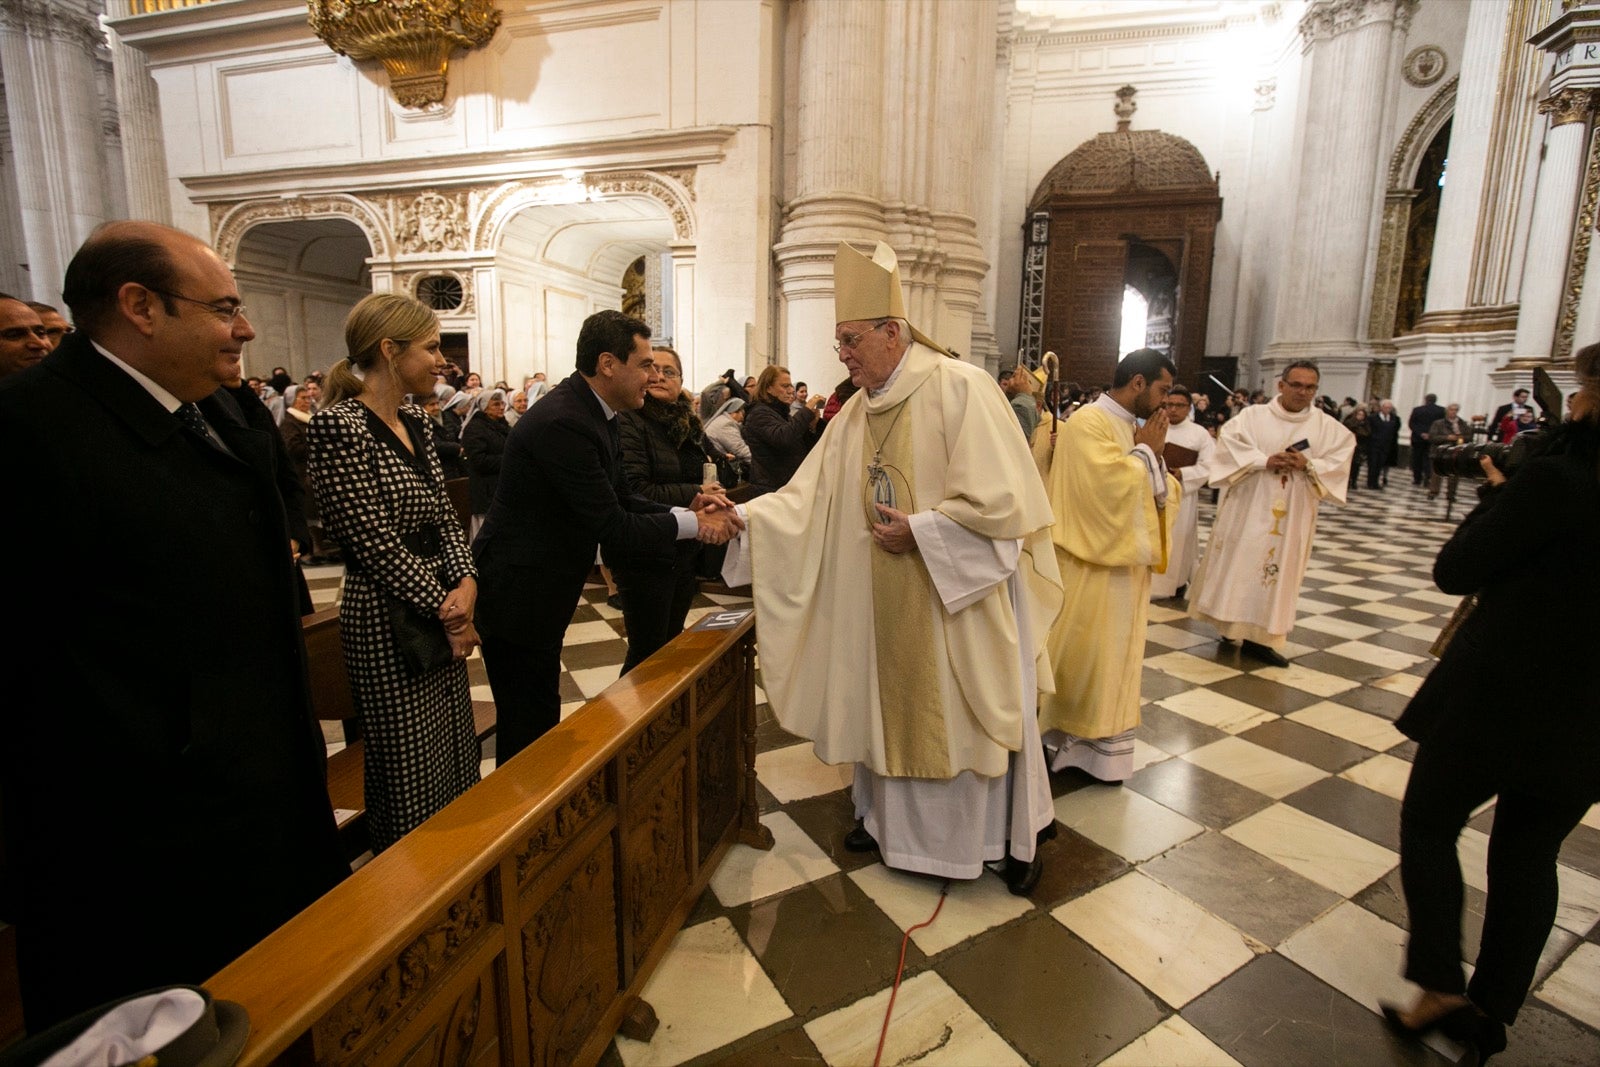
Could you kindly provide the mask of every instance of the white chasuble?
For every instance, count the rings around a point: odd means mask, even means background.
[[[1223,425],[1212,464],[1210,484],[1222,490],[1206,552],[1196,571],[1189,592],[1190,616],[1211,623],[1224,638],[1249,640],[1273,647],[1281,646],[1292,628],[1300,586],[1309,561],[1319,502],[1325,498],[1344,504],[1356,438],[1342,424],[1312,407],[1290,414],[1276,397],[1269,404],[1247,406]],[[1303,441],[1308,464],[1304,472],[1271,473],[1266,470],[1267,458]]]
[[[1197,463],[1172,473],[1179,477],[1182,488],[1182,499],[1174,526],[1168,564],[1165,572],[1152,575],[1150,595],[1153,600],[1175,596],[1180,588],[1190,582],[1198,555],[1198,529],[1200,492],[1208,483],[1216,445],[1210,434],[1190,417],[1183,422],[1169,427],[1167,441],[1199,453]]]

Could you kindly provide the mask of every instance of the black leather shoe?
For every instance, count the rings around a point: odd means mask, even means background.
[[[858,822],[856,826],[845,835],[843,842],[845,850],[856,853],[863,853],[878,851],[878,844],[871,834],[865,830],[864,824]]]
[[[1468,1053],[1461,1062],[1479,1067],[1508,1046],[1505,1025],[1480,1013],[1473,1007],[1469,1006],[1453,1012],[1438,1021],[1438,1029],[1453,1040],[1467,1047]]]
[[[1052,821],[1049,825],[1038,832],[1036,839],[1036,847],[1041,845],[1058,837],[1058,822]]]
[[[1271,648],[1253,641],[1246,640],[1241,643],[1241,650],[1242,654],[1273,666],[1282,667],[1289,667],[1289,661],[1277,651]]]
[[[1036,887],[1042,875],[1043,865],[1042,858],[1036,854],[1032,862],[1024,862],[1007,855],[1002,876],[1012,894],[1025,897],[1030,895]]]

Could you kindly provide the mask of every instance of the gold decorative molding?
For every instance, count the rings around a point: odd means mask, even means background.
[[[479,48],[490,40],[499,27],[502,15],[491,0],[309,0],[309,23],[312,31],[335,51],[356,61],[378,59],[385,67],[394,99],[406,108],[423,108],[442,103],[446,95],[449,58],[457,48]]]
[[[1558,91],[1539,103],[1538,113],[1551,115],[1551,127],[1586,121],[1595,108],[1596,96],[1595,90],[1568,86]]]
[[[1387,340],[1393,335],[1406,254],[1407,237],[1412,203],[1417,193],[1416,189],[1392,189],[1386,194],[1366,337],[1375,340]]]
[[[1426,312],[1420,316],[1413,332],[1433,334],[1458,334],[1508,331],[1516,328],[1519,311],[1518,303]]]
[[[369,202],[352,195],[326,195],[287,198],[267,198],[238,202],[215,202],[207,205],[213,234],[212,245],[222,259],[230,264],[236,262],[241,238],[251,228],[262,223],[312,218],[343,218],[356,225],[368,239],[374,258],[391,259],[394,254],[390,228]]]
[[[1600,127],[1591,133],[1578,217],[1569,258],[1567,274],[1552,352],[1553,362],[1564,363],[1570,360],[1573,352],[1576,320],[1587,267],[1587,263],[1600,200]]]

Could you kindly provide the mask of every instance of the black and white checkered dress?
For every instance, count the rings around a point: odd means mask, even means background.
[[[381,419],[357,399],[349,399],[315,415],[308,426],[309,471],[323,520],[331,536],[345,550],[348,567],[340,613],[342,645],[351,686],[365,729],[365,801],[373,851],[389,845],[479,781],[479,755],[466,664],[459,661],[411,678],[395,646],[383,594],[402,596],[429,617],[435,616],[447,593],[465,576],[477,576],[469,549],[445,490],[426,414],[416,407],[403,409],[415,453],[407,449]],[[442,534],[443,553],[430,560],[413,555],[400,538],[435,523]]]

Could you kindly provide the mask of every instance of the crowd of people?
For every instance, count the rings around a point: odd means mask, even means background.
[[[4,756],[4,919],[16,922],[25,1006],[33,1029],[135,988],[202,980],[346,874],[326,792],[298,621],[311,607],[299,563],[342,560],[341,647],[365,734],[365,793],[372,850],[387,848],[478,782],[480,757],[465,659],[480,648],[497,709],[496,760],[508,761],[560,722],[561,647],[582,589],[597,561],[615,577],[632,671],[681,632],[700,578],[750,583],[761,628],[762,681],[776,719],[829,763],[853,764],[856,824],[842,843],[897,868],[960,879],[995,870],[1019,896],[1033,892],[1054,821],[1048,775],[1070,769],[1113,785],[1131,776],[1149,602],[1169,598],[1254,660],[1281,668],[1321,504],[1344,504],[1364,459],[1369,489],[1383,487],[1400,432],[1392,401],[1332,403],[1314,362],[1289,363],[1270,396],[1235,389],[1214,406],[1156,349],[1124,355],[1110,383],[1086,390],[1017,366],[992,379],[909,324],[894,252],[840,245],[835,256],[836,347],[848,377],[824,394],[775,365],[741,381],[733,370],[692,392],[679,356],[635,317],[602,310],[582,323],[570,377],[488,385],[445,359],[435,312],[405,294],[370,294],[347,316],[344,355],[324,373],[241,378],[241,350],[255,336],[228,267],[200,240],[160,225],[126,222],[99,228],[70,262],[63,289],[72,317],[0,295],[0,434],[37,461],[6,468],[4,490],[27,521],[8,524],[21,598],[50,639],[13,679],[17,732]],[[1600,516],[1600,345],[1580,352],[1571,416],[1511,482],[1487,465],[1485,498],[1439,557],[1437,581],[1477,603],[1398,726],[1421,744],[1402,816],[1402,872],[1413,925],[1406,973],[1425,993],[1390,1019],[1411,1034],[1439,1027],[1489,1053],[1503,1046],[1554,914],[1554,852],[1599,792],[1600,709],[1557,670],[1537,684],[1560,694],[1561,756],[1500,759],[1494,710],[1529,683],[1517,663],[1582,663],[1578,621],[1536,637],[1521,622],[1521,588],[1542,576],[1600,593],[1600,575],[1580,540]],[[1470,985],[1458,965],[1461,889],[1452,842],[1476,806],[1498,793],[1483,949]],[[1413,482],[1437,492],[1428,449],[1472,439],[1474,427],[1431,395],[1409,415]],[[104,897],[91,872],[159,867],[166,878]],[[1503,441],[1534,421],[1522,389],[1486,425]],[[56,843],[92,823],[110,843],[94,855],[62,854]],[[174,878],[226,887],[201,902],[164,892]],[[1206,551],[1199,552],[1199,496],[1220,493]],[[38,761],[65,725],[75,742],[72,762]],[[74,677],[81,697],[68,708],[50,700],[50,684]],[[471,522],[459,522],[448,483],[466,477]]]

